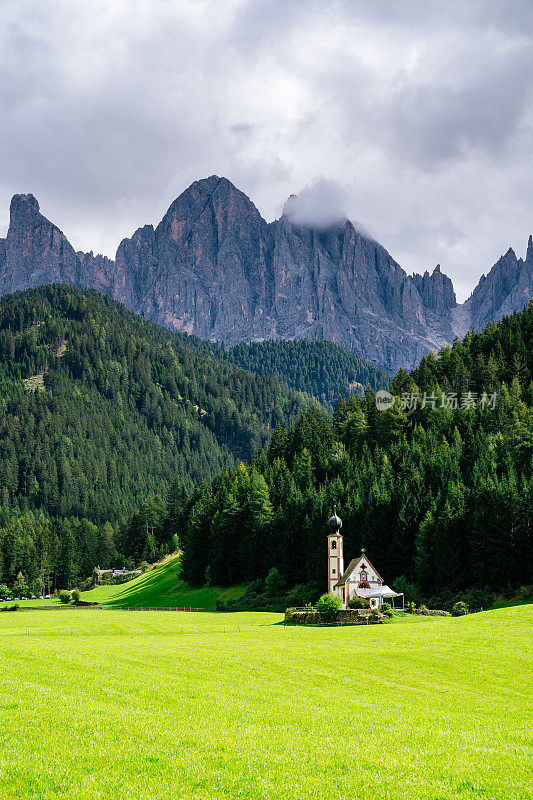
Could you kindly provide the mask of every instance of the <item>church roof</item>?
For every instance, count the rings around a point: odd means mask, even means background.
[[[366,565],[366,571],[373,571],[375,574],[377,579],[381,581],[383,580],[367,558],[364,552],[360,557],[356,559],[352,559],[338,583],[337,582],[336,586],[343,586],[350,577],[355,571],[359,564],[364,561]]]
[[[335,585],[340,586],[345,584],[347,579],[351,574],[357,563],[357,559],[352,559],[338,583]]]

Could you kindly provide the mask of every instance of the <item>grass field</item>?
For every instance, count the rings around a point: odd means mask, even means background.
[[[198,588],[187,585],[181,578],[181,569],[179,556],[171,556],[147,572],[124,584],[101,586],[82,594],[82,600],[96,602],[105,606],[152,607],[185,607],[214,609],[217,599],[234,599],[244,592],[245,585],[225,588],[217,587],[206,587]],[[47,600],[21,600],[16,603],[21,607],[33,607],[41,605],[61,605],[57,596]],[[0,608],[4,605],[11,606],[15,601],[0,604]]]
[[[97,610],[64,612],[22,611],[0,615],[0,797],[44,800],[114,798],[213,800],[218,798],[323,799],[407,800],[469,798],[524,800],[531,797],[531,605],[459,618],[418,618],[416,623],[348,628],[304,628],[279,625],[280,614],[216,614]]]
[[[181,578],[181,569],[179,556],[172,556],[164,561],[148,572],[122,585],[110,586],[101,586],[82,594],[82,600],[96,601],[102,604],[112,606],[149,607],[174,607],[215,608],[216,599],[232,599],[242,594],[246,586],[236,586],[227,588],[211,587],[196,588],[186,585]]]

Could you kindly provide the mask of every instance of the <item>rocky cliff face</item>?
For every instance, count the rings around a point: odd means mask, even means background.
[[[453,340],[454,335],[523,306],[532,295],[533,244],[530,239],[526,260],[517,259],[512,250],[502,257],[464,305],[458,307],[451,281],[438,267],[430,274],[408,276],[381,245],[357,231],[347,219],[323,229],[304,226],[293,221],[290,202],[281,218],[267,225],[251,201],[224,178],[213,177],[193,183],[170,207],[158,227],[147,225],[120,243],[114,262],[104,257],[75,252],[61,232],[40,214],[38,203],[32,195],[16,195],[12,200],[10,229],[6,240],[0,240],[0,293],[51,282],[74,283],[108,293],[138,313],[166,326],[230,344],[257,339],[306,337],[328,339],[344,345],[368,361],[392,371],[415,365],[425,353]]]
[[[93,288],[103,293],[112,295],[114,291],[115,262],[110,259],[99,254],[95,256],[93,252],[85,253],[78,251],[77,254],[79,261],[76,284],[80,286]]]
[[[494,265],[487,276],[483,276],[464,306],[473,327],[478,330],[482,329],[490,320],[496,321],[518,309],[522,309],[533,295],[533,239],[530,235],[525,260],[518,258],[511,248]]]
[[[263,311],[271,302],[269,258],[269,228],[249,199],[226,180],[213,177],[195,183],[173,203],[157,228],[146,226],[136,231],[131,239],[124,239],[117,251],[115,273],[115,297],[144,315],[165,325],[206,338],[232,343],[253,338]]]
[[[295,225],[287,213],[269,226],[252,203],[227,180],[214,177],[193,184],[171,207],[155,230],[148,225],[121,243],[116,256],[114,296],[144,315],[171,327],[230,344],[255,339],[307,337],[324,338],[340,343],[372,362],[394,370],[400,365],[413,364],[431,348],[451,339],[450,322],[439,325],[438,293],[452,285],[443,275],[427,277],[426,294],[431,295],[429,303],[420,296],[415,279],[411,279],[380,245],[359,234],[347,219],[323,231]]]

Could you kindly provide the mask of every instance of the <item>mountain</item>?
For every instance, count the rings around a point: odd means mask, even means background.
[[[431,352],[411,374],[401,370],[390,385],[396,402],[386,410],[378,409],[371,393],[339,402],[331,416],[316,408],[303,415],[289,432],[274,431],[267,458],[260,457],[252,468],[239,467],[197,494],[190,503],[184,528],[184,579],[201,586],[207,573],[214,584],[231,585],[251,581],[255,596],[264,592],[264,580],[271,568],[277,568],[286,587],[294,587],[289,604],[302,606],[314,584],[316,595],[326,590],[326,552],[327,522],[335,501],[343,522],[344,554],[349,559],[358,555],[363,547],[388,584],[407,594],[407,600],[427,600],[433,608],[449,607],[468,589],[470,602],[486,608],[487,589],[500,593],[533,583],[533,300],[527,308],[443,348],[438,359]]]
[[[114,261],[101,256],[75,252],[59,229],[42,216],[34,195],[14,195],[7,239],[0,241],[0,294],[52,282],[64,282],[92,288],[107,293],[141,315],[167,327],[231,346],[241,342],[281,339],[325,339],[342,345],[368,362],[392,372],[413,366],[431,349],[435,350],[472,328],[479,329],[490,319],[496,320],[509,311],[522,308],[533,292],[531,245],[525,262],[509,251],[480,282],[466,304],[457,304],[451,280],[437,266],[432,273],[409,276],[380,244],[358,230],[346,218],[324,229],[302,224],[294,213],[294,198],[288,201],[281,218],[267,224],[251,201],[227,179],[214,176],[193,183],[172,204],[158,226],[146,225],[120,243]]]
[[[463,310],[470,325],[477,330],[483,329],[488,322],[498,320],[516,310],[525,307],[533,294],[533,237],[530,235],[525,260],[519,259],[511,248],[498,261],[493,267],[487,276],[483,275],[475,289],[464,305]]]
[[[95,291],[57,284],[16,293],[0,299],[0,504],[47,511],[61,516],[82,515],[96,522],[117,521],[149,494],[166,493],[173,482],[189,490],[241,459],[250,462],[266,448],[272,430],[279,424],[286,426],[313,402],[286,388],[274,378],[257,376],[210,356],[203,343],[140,319],[115,301]],[[66,244],[52,231],[53,243],[72,256]]]

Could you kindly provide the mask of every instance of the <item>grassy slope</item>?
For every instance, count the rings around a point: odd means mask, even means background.
[[[528,750],[531,743],[531,605],[460,618],[424,619],[417,624],[342,628],[305,628],[277,626],[280,615],[83,611],[73,613],[27,612],[0,615],[0,706],[2,713],[0,760],[0,796],[10,798],[38,797],[42,800],[115,798],[216,800],[231,797],[275,800],[352,797],[379,800],[444,800],[478,798],[525,800],[531,797]]]
[[[233,599],[243,593],[246,587],[237,585],[229,588],[213,587],[194,588],[185,583],[180,576],[181,570],[178,556],[171,556],[150,571],[122,585],[102,586],[82,594],[82,599],[86,601],[97,602],[105,606],[154,607],[186,607],[214,609],[217,599]],[[21,600],[16,603],[21,607],[35,607],[41,605],[61,605],[58,599],[54,597],[48,600]],[[0,603],[0,607],[13,605],[15,601]]]
[[[231,599],[243,592],[245,587],[236,586],[225,589],[217,587],[191,588],[180,579],[180,564],[178,555],[166,560],[152,570],[125,584],[114,586],[102,586],[82,594],[82,600],[95,601],[109,606],[154,607],[168,606],[179,607],[214,608],[217,598]]]

